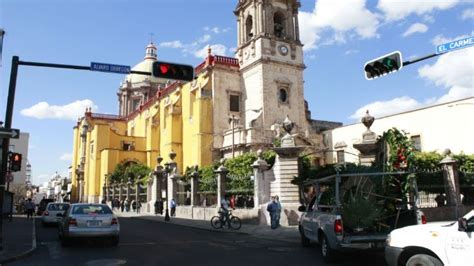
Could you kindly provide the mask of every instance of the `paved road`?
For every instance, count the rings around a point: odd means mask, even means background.
[[[120,218],[121,228],[120,243],[118,247],[109,247],[107,243],[95,242],[79,242],[70,247],[62,248],[57,238],[56,227],[44,228],[37,222],[37,236],[38,248],[32,256],[10,265],[143,265],[236,265],[240,266],[263,265],[303,265],[325,265],[316,247],[304,248],[290,243],[260,239],[247,235],[214,232],[135,218]],[[332,265],[384,265],[383,258],[380,253],[376,256],[359,253],[347,256],[338,263]]]

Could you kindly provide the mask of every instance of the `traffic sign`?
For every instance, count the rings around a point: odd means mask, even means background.
[[[93,71],[108,72],[124,74],[129,74],[131,70],[130,71],[130,66],[120,65],[116,65],[104,63],[91,62],[90,70]]]
[[[7,138],[11,138],[18,139],[20,134],[20,130],[18,129],[12,129],[0,128],[0,137]]]
[[[474,36],[470,36],[472,37],[469,37],[457,40],[443,44],[437,46],[437,54],[445,53],[460,49],[466,48],[470,46],[474,45]]]

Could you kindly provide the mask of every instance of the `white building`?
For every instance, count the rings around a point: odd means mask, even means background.
[[[374,122],[370,129],[380,136],[389,129],[395,127],[406,132],[413,141],[418,150],[425,152],[435,151],[441,153],[448,148],[455,154],[463,153],[466,154],[474,154],[474,97],[470,97],[463,99],[454,101],[425,107],[414,110],[377,118],[376,116]],[[352,146],[362,141],[362,133],[366,131],[365,126],[361,123],[356,123],[325,131],[323,136],[325,145],[329,150],[334,151],[326,153],[326,163],[349,162],[358,162],[358,150]]]

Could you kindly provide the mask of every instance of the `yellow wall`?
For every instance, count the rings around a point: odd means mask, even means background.
[[[80,131],[85,118],[89,125],[89,131],[87,135],[86,150],[85,181],[84,198],[88,201],[100,202],[102,195],[102,189],[106,176],[114,170],[117,164],[129,161],[138,161],[153,169],[156,165],[156,157],[159,155],[163,157],[165,162],[169,162],[169,153],[173,150],[177,155],[175,160],[181,173],[188,166],[206,166],[212,164],[212,142],[213,138],[212,127],[212,100],[210,94],[202,95],[203,90],[212,91],[212,85],[207,77],[200,77],[194,82],[181,85],[168,94],[163,96],[153,104],[146,107],[127,121],[122,121],[93,118],[87,115],[74,130],[72,169],[73,177],[73,188],[77,189],[75,170],[80,162],[82,147]],[[122,141],[134,142],[136,148],[132,151],[125,151],[122,147]]]

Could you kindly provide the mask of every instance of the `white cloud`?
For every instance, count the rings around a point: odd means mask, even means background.
[[[347,55],[359,53],[359,50],[353,49],[349,49],[351,50],[346,50],[345,53],[345,55]]]
[[[80,100],[64,105],[60,106],[56,105],[50,105],[46,102],[40,102],[26,109],[21,110],[21,114],[24,116],[31,117],[39,119],[48,119],[71,120],[75,121],[78,118],[84,115],[85,109],[90,106],[94,112],[99,108],[94,104],[94,102],[88,99],[84,100]]]
[[[403,37],[406,37],[415,33],[423,33],[427,31],[428,29],[428,28],[425,24],[419,23],[414,23],[403,33]]]
[[[445,37],[442,35],[441,34],[436,36],[432,39],[432,44],[436,46],[439,45],[450,42],[455,40],[462,39],[469,37],[472,35],[474,35],[474,31],[472,31],[470,36],[467,34],[458,36],[453,38],[449,38]]]
[[[60,158],[61,161],[71,161],[72,159],[72,153],[65,153],[61,155]]]
[[[158,45],[159,47],[172,48],[182,48],[185,46],[181,43],[182,42],[177,40],[175,41],[167,42],[163,42]]]
[[[209,34],[206,34],[204,35],[198,39],[197,43],[206,43],[210,41],[211,37]]]
[[[301,12],[299,17],[302,42],[305,44],[305,50],[310,50],[316,48],[318,43],[324,30],[332,30],[334,34],[327,43],[328,44],[345,42],[348,37],[352,39],[351,34],[364,39],[377,37],[377,29],[379,25],[379,20],[376,14],[369,11],[366,7],[366,0],[348,0],[344,1],[318,0],[312,13],[305,12]]]
[[[205,32],[206,31],[213,32],[215,34],[219,34],[228,32],[230,29],[231,28],[226,28],[212,27],[206,26],[208,27],[204,27]]]
[[[380,117],[409,110],[414,109],[422,105],[417,101],[407,96],[401,97],[386,101],[377,101],[366,105],[360,108],[351,115],[350,118],[355,119],[359,119],[365,116],[366,111],[368,110],[371,116]]]
[[[474,8],[471,8],[464,10],[461,17],[463,20],[474,19]]]
[[[39,175],[34,178],[33,179],[34,184],[38,185],[42,185],[45,182],[49,181],[49,180],[51,176],[52,175],[46,174],[41,174]]]
[[[471,62],[474,57],[474,49],[469,48],[445,54],[439,57],[435,63],[431,65],[425,65],[418,69],[419,76],[432,82],[438,86],[442,86],[446,88],[457,87],[469,88],[470,90],[474,90],[474,64]]]
[[[210,46],[212,55],[213,54],[221,55],[225,55],[227,52],[227,47],[221,44],[215,44]],[[207,57],[208,53],[208,50],[209,46],[206,46],[201,49],[194,52],[194,56],[198,58],[203,58]]]
[[[453,7],[461,1],[457,0],[449,0],[429,1],[407,0],[379,0],[377,8],[384,12],[385,16],[388,21],[400,20],[412,14],[422,15],[429,14],[436,9],[441,10],[448,9]]]

